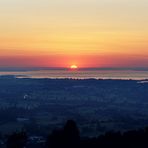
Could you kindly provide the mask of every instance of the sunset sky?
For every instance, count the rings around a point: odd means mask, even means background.
[[[0,67],[68,67],[74,63],[80,67],[148,67],[148,0],[0,0]]]

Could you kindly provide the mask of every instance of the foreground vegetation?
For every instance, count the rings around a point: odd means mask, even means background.
[[[146,128],[142,130],[138,130],[128,131],[123,133],[119,132],[109,132],[104,135],[92,138],[87,137],[83,138],[80,135],[79,129],[77,127],[76,123],[72,120],[68,120],[64,127],[61,129],[54,130],[46,139],[45,141],[40,139],[40,141],[38,138],[38,141],[29,140],[29,138],[26,132],[15,133],[7,137],[6,143],[2,145],[1,146],[1,147],[14,148],[61,148],[111,148],[147,148],[148,146],[148,128]]]

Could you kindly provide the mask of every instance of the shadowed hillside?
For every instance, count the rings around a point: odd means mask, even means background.
[[[116,148],[147,148],[148,146],[148,128],[130,131],[124,132],[125,133],[117,132],[109,132],[104,135],[92,138],[86,137],[81,138],[80,133],[75,121],[71,120],[68,120],[64,127],[61,129],[53,130],[53,132],[48,136],[46,141],[39,140],[35,142],[36,141],[30,141],[29,138],[25,132],[15,133],[7,137],[6,146],[8,148],[57,148],[111,148],[109,147]],[[2,145],[3,148],[6,145]]]

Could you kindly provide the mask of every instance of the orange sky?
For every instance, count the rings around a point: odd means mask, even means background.
[[[80,67],[148,67],[148,16],[148,0],[103,0],[103,2],[98,0],[56,0],[52,1],[46,0],[31,0],[27,1],[23,0],[4,0],[0,2],[0,21],[1,19],[0,28],[0,66],[7,67],[34,67],[32,66],[41,67],[68,67],[73,64],[76,64]]]

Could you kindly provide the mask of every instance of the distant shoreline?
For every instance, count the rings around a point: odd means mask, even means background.
[[[106,79],[104,78],[105,79],[101,78],[96,79],[98,78],[42,78],[34,77],[30,77],[26,75],[0,75],[0,79],[30,79],[41,80],[45,79],[52,80],[74,80],[78,81],[81,80],[79,81],[84,80],[92,80],[96,81],[94,80],[98,81],[101,80],[99,81],[105,80],[110,81],[108,80],[113,81],[138,81],[138,83],[148,83],[148,79],[122,79],[118,78],[120,79],[112,78],[108,79],[107,77]]]

